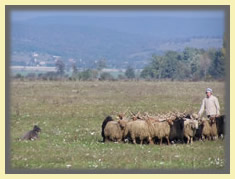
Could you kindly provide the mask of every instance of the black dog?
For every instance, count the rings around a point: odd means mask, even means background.
[[[39,138],[38,133],[42,131],[41,130],[36,124],[33,129],[33,130],[30,131],[25,134],[21,139],[22,140],[34,140],[38,138]]]

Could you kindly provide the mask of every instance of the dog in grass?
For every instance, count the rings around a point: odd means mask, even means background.
[[[33,130],[31,130],[24,134],[21,138],[21,140],[35,140],[39,138],[39,134],[41,131],[41,129],[36,125],[34,125]]]

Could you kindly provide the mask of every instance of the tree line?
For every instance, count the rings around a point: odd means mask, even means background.
[[[57,60],[55,64],[56,68],[56,72],[41,73],[37,75],[33,73],[30,73],[24,76],[17,74],[13,77],[18,78],[27,78],[31,79],[54,80],[66,79],[71,80],[117,80],[135,79],[156,80],[188,80],[192,81],[209,80],[224,80],[225,76],[225,43],[222,49],[208,49],[208,50],[186,47],[182,52],[172,51],[167,51],[162,55],[154,55],[149,59],[149,63],[143,69],[140,74],[136,74],[135,70],[130,66],[128,66],[123,74],[119,74],[116,78],[111,73],[102,71],[103,69],[107,67],[106,61],[105,59],[97,60],[95,69],[87,69],[79,71],[75,63],[72,64],[72,72],[70,75],[66,74],[66,67],[62,60]]]
[[[208,50],[192,48],[185,48],[183,52],[169,51],[165,52],[165,54],[160,56],[154,55],[152,57],[149,64],[144,68],[140,76],[141,78],[148,79],[161,79],[182,80],[192,80],[196,81],[203,80],[223,80],[225,77],[225,48],[219,49],[210,49]]]

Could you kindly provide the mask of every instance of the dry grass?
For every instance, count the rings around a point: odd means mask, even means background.
[[[163,113],[174,110],[193,112],[198,112],[206,88],[211,87],[219,99],[221,107],[221,113],[224,113],[224,94],[225,88],[223,83],[219,82],[145,82],[141,81],[137,82],[61,82],[30,81],[25,82],[21,81],[11,81],[11,115],[10,119],[11,137],[11,164],[13,168],[129,168],[220,168],[224,167],[224,146],[223,141],[200,142],[196,142],[192,145],[179,144],[170,146],[148,145],[117,144],[115,143],[101,143],[101,124],[105,117],[115,111],[124,111],[128,106],[132,112],[142,111],[147,111],[150,113]],[[32,128],[34,124],[38,124],[42,130],[39,141],[17,141],[16,139]]]

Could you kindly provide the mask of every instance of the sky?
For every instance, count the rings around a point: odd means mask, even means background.
[[[134,16],[135,17],[139,16],[146,17],[150,16],[153,17],[172,17],[193,18],[224,18],[224,12],[221,10],[195,10],[191,11],[185,10],[155,10],[157,11],[150,10],[146,11],[140,10],[135,10],[129,11],[125,10],[121,11],[117,10],[113,11],[103,10],[96,11],[94,10],[88,11],[90,10],[76,10],[78,11],[72,10],[68,11],[56,10],[43,10],[45,11],[39,10],[14,10],[12,11],[11,12],[11,20],[13,21],[17,21],[26,20],[38,17],[55,16],[96,16],[123,17],[130,17]]]

